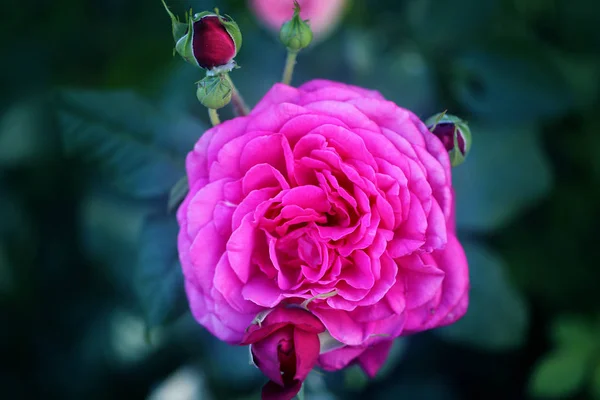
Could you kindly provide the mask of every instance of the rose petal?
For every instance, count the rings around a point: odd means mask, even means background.
[[[393,343],[391,340],[386,340],[378,343],[367,348],[364,351],[358,358],[358,362],[361,367],[369,377],[374,378],[387,359]]]

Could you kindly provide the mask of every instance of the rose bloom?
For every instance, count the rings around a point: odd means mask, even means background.
[[[344,8],[346,4],[346,0],[297,0],[301,8],[300,15],[303,20],[309,20],[309,23],[315,37],[323,37],[335,27],[341,18]],[[250,8],[261,21],[268,27],[273,30],[278,31],[285,22],[291,19],[294,9],[294,5],[293,0],[249,0]]]
[[[297,88],[276,84],[248,116],[235,118],[206,131],[186,160],[190,191],[178,211],[180,229],[178,245],[191,310],[196,319],[219,339],[238,345],[257,314],[283,304],[302,304],[321,322],[338,346],[321,355],[319,362],[326,369],[338,369],[352,362],[359,362],[367,372],[378,369],[377,357],[395,337],[452,323],[466,313],[469,283],[466,257],[456,237],[454,225],[454,199],[449,158],[442,142],[412,113],[386,100],[377,92],[330,81],[316,80]]]

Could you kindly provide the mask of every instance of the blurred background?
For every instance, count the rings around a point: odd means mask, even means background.
[[[264,377],[248,363],[248,349],[221,344],[195,323],[187,310],[175,248],[176,222],[167,209],[169,189],[184,175],[183,157],[209,124],[206,112],[195,99],[195,83],[203,74],[173,55],[170,22],[159,0],[30,0],[5,0],[0,18],[0,236],[0,399],[126,399],[181,400],[257,399]],[[307,399],[600,399],[600,267],[597,254],[600,232],[600,2],[594,0],[352,0],[331,35],[300,54],[294,84],[314,78],[330,78],[375,89],[423,118],[445,109],[470,121],[475,142],[467,162],[453,171],[457,197],[458,232],[469,256],[472,283],[471,304],[467,315],[453,326],[398,340],[384,369],[374,381],[368,381],[356,367],[337,373],[315,373],[308,379]],[[168,3],[181,16],[191,5],[197,12],[216,6],[236,18],[245,40],[232,77],[250,104],[254,104],[281,75],[286,51],[241,0],[173,0]]]

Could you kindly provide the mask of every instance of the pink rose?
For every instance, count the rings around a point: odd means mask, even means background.
[[[343,345],[364,349],[379,341],[452,323],[467,311],[469,282],[466,257],[454,233],[453,196],[449,158],[442,142],[412,113],[386,100],[377,92],[330,81],[316,80],[297,88],[276,84],[248,116],[227,121],[205,132],[186,159],[190,190],[177,215],[181,227],[178,242],[190,306],[194,317],[218,338],[231,343],[241,343],[245,331],[257,314],[284,303],[303,303],[324,325],[331,336]],[[346,348],[337,358],[340,365],[351,361]]]
[[[280,307],[270,312],[262,322],[250,326],[241,344],[245,345],[250,344],[253,361],[270,380],[263,388],[262,398],[266,400],[290,400],[298,393],[305,378],[315,365],[319,357],[320,345],[318,334],[325,330],[324,326],[318,319],[308,312],[297,307],[291,308]]]
[[[303,20],[308,20],[315,37],[323,36],[334,28],[338,23],[341,17],[346,1],[347,0],[298,0],[301,10],[300,15]],[[250,7],[261,21],[268,27],[274,30],[279,31],[284,22],[290,20],[293,14],[294,6],[293,0],[250,0]]]

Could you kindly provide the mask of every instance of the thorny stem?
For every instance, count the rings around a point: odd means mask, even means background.
[[[298,53],[297,51],[290,50],[288,49],[287,57],[282,79],[282,83],[287,84],[285,85],[290,85],[292,78],[293,73],[296,62],[296,58]]]
[[[209,113],[210,120],[213,126],[219,125],[221,121],[220,120],[218,113],[216,109],[209,108],[208,111],[208,115]]]
[[[234,108],[236,115],[240,116],[244,116],[249,113],[249,109],[240,93],[234,84],[228,73],[224,74],[226,80],[230,83],[233,91],[232,96],[232,104]]]

